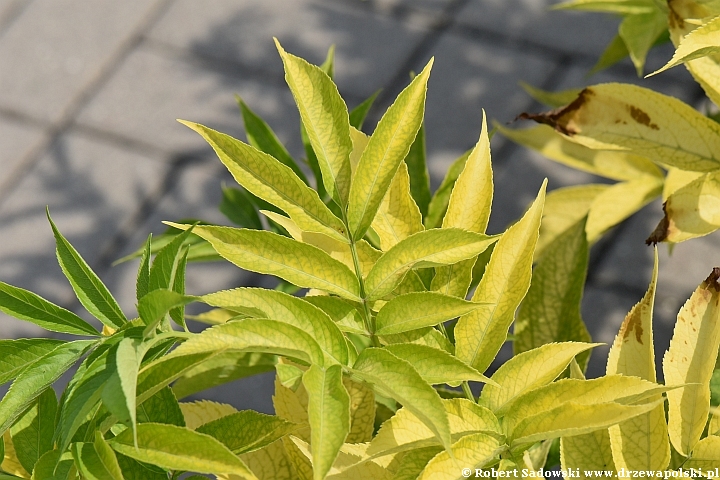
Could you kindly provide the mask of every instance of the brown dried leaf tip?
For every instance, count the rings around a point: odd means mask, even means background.
[[[667,201],[663,205],[663,211],[664,215],[663,217],[655,229],[651,234],[645,241],[646,245],[656,245],[656,244],[664,241],[668,237],[669,221],[666,209]]]
[[[579,133],[577,129],[570,125],[568,121],[572,119],[574,113],[580,109],[584,104],[588,102],[589,98],[596,93],[590,88],[583,89],[575,100],[566,106],[543,113],[534,114],[525,112],[520,114],[516,119],[522,119],[533,120],[539,123],[548,125],[552,127],[557,131],[568,136],[572,136]]]
[[[716,292],[720,292],[720,267],[714,267],[711,273],[708,277],[703,283],[703,287],[706,289],[711,288],[715,290]]]

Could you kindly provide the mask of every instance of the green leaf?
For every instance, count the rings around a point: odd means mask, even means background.
[[[348,363],[348,351],[343,334],[331,319],[320,309],[302,299],[281,292],[258,288],[239,288],[217,292],[201,297],[203,302],[213,306],[227,308],[257,318],[267,318],[287,323],[296,327],[310,334],[318,343],[327,355],[344,365]]]
[[[377,90],[369,97],[349,112],[349,119],[350,125],[358,130],[362,130],[363,124],[366,117],[373,104],[380,92],[380,90]]]
[[[276,416],[267,415],[250,410],[246,410],[227,415],[199,426],[195,431],[214,437],[237,455],[261,449],[297,429],[297,425]]]
[[[137,390],[139,394],[138,401],[143,401],[150,397],[176,379],[202,364],[206,361],[225,352],[206,348],[206,349],[184,355],[166,356],[149,363],[142,368],[138,376]]]
[[[303,300],[316,306],[325,312],[337,325],[342,332],[353,333],[369,336],[363,321],[362,316],[356,304],[352,304],[340,298],[329,296],[319,295],[317,296],[306,296]]]
[[[165,387],[149,398],[137,406],[137,423],[158,423],[174,425],[183,427],[186,426],[184,415],[182,410],[173,392],[169,387]]]
[[[174,277],[171,286],[172,291],[184,297],[190,301],[185,295],[185,282],[186,270],[188,258],[189,246],[181,251],[174,273]],[[187,328],[185,320],[185,303],[181,301],[181,305],[171,309],[169,312],[170,317],[187,332]]]
[[[378,392],[395,399],[422,421],[437,437],[442,445],[447,449],[451,446],[450,430],[448,418],[439,395],[418,373],[409,363],[383,349],[375,348],[367,348],[359,356],[353,368],[352,373],[375,386]]]
[[[191,233],[193,226],[190,227],[175,237],[157,253],[150,269],[148,292],[152,292],[159,289],[172,289],[178,268],[182,257],[183,245]]]
[[[280,141],[267,123],[250,109],[240,96],[236,95],[236,99],[241,111],[247,137],[248,143],[257,149],[270,155],[292,169],[295,174],[306,184],[308,184],[308,180],[303,172]],[[249,227],[251,225],[239,224],[244,227]],[[233,189],[234,191],[241,192],[240,190]]]
[[[219,209],[226,217],[239,226],[246,228],[261,230],[263,227],[256,208],[252,194],[243,189],[228,187],[222,185],[222,198]]]
[[[84,354],[86,350],[97,342],[88,340],[64,343],[59,345],[23,370],[17,377],[6,394],[0,402],[0,433],[5,431],[43,391],[53,383]]]
[[[315,480],[323,479],[331,467],[350,430],[350,399],[342,381],[342,368],[338,365],[334,365],[324,368],[313,364],[303,375],[303,383],[308,393],[308,417],[311,430],[311,448],[313,460],[313,475]]]
[[[524,394],[551,382],[560,375],[577,355],[600,344],[568,342],[564,343],[551,343],[517,355],[505,363],[490,377],[499,387],[492,384],[485,385],[480,398],[479,403],[500,414],[504,414],[515,399]]]
[[[154,330],[154,328],[170,310],[176,307],[190,303],[198,299],[197,297],[184,295],[167,289],[162,288],[153,290],[142,298],[138,304],[138,314],[145,324],[150,328]]]
[[[521,81],[518,85],[530,96],[536,101],[549,107],[556,108],[566,105],[576,99],[582,89],[569,89],[557,92],[546,91],[535,87],[525,82]],[[499,129],[500,125],[496,125]]]
[[[649,51],[663,33],[667,32],[668,26],[668,14],[656,7],[653,11],[646,13],[635,15],[630,15],[624,18],[619,27],[619,35],[622,39],[627,47],[631,59],[636,68],[638,76],[642,76],[646,58]]]
[[[167,480],[168,476],[165,470],[154,466],[142,463],[121,454],[117,453],[116,456],[125,480]]]
[[[394,344],[384,347],[389,352],[412,365],[424,380],[431,385],[446,384],[453,386],[459,386],[462,381],[476,381],[486,383],[493,383],[492,381],[452,355],[442,350],[428,346],[413,344]]]
[[[142,251],[140,263],[136,279],[136,298],[138,301],[149,292],[151,263],[152,241],[152,232],[148,237]]]
[[[407,166],[410,177],[410,190],[412,197],[417,205],[423,218],[428,215],[428,209],[431,199],[430,180],[426,162],[425,131],[424,122],[418,131],[417,135],[404,161]]]
[[[354,239],[362,238],[370,225],[399,165],[407,155],[422,123],[427,82],[432,64],[432,59],[425,68],[398,97],[379,122],[359,162],[351,183],[347,216],[350,233]]]
[[[73,313],[52,303],[29,291],[0,282],[0,311],[19,319],[28,321],[50,331],[87,336],[98,336],[98,331],[89,324]]]
[[[50,217],[48,209],[47,216],[53,230],[56,242],[56,251],[58,260],[63,272],[68,279],[78,299],[88,311],[105,325],[112,328],[118,328],[125,324],[127,320],[117,302],[107,288],[78,253],[59,231]]]
[[[514,319],[516,309],[524,297],[529,287],[535,246],[537,242],[545,195],[546,180],[541,187],[539,194],[524,216],[504,233],[494,248],[490,261],[472,299],[475,302],[488,304],[461,318],[455,328],[456,356],[481,372],[489,366],[506,339],[508,330]]]
[[[137,374],[144,355],[149,345],[136,338],[124,338],[109,352],[109,367],[112,372],[106,382],[101,395],[103,403],[110,413],[114,415],[120,421],[135,431],[137,422],[136,409]]]
[[[463,169],[471,151],[468,150],[450,165],[443,180],[433,196],[428,207],[428,213],[424,220],[425,227],[428,229],[439,227],[447,210],[450,197],[456,181]]]
[[[209,241],[220,255],[241,268],[262,273],[276,275],[298,286],[321,289],[355,301],[359,300],[359,285],[356,276],[347,266],[332,258],[320,249],[270,232],[223,227],[197,226],[193,232]],[[179,228],[187,228],[187,226],[175,225]]]
[[[346,205],[350,188],[351,173],[349,157],[352,147],[349,130],[350,126],[347,108],[336,87],[328,75],[319,68],[296,56],[286,53],[276,38],[276,45],[285,66],[285,78],[293,94],[304,126],[319,163],[325,188],[329,195],[341,205]]]
[[[31,405],[17,420],[10,430],[13,446],[18,459],[25,470],[31,473],[38,459],[47,452],[53,449],[53,435],[55,428],[55,418],[58,406],[57,399],[53,388],[46,388]]]
[[[292,357],[308,363],[324,364],[324,355],[319,345],[309,334],[298,328],[280,321],[259,319],[245,319],[231,322],[206,329],[201,334],[193,336],[167,356],[162,358],[159,363],[168,362],[178,357],[193,356],[199,353],[211,352],[220,353],[226,350],[232,350],[240,352],[263,352]]]
[[[48,452],[40,458],[36,465],[32,475],[32,480],[70,480],[74,478],[71,475],[74,465],[72,453],[68,451],[62,453],[57,449]]]
[[[224,354],[220,354],[188,371],[174,383],[172,389],[174,394],[181,399],[198,392],[236,380],[273,370],[276,361],[274,356],[266,354],[252,353],[239,354],[235,352],[231,352]]]
[[[376,318],[376,335],[383,335],[399,333],[435,325],[471,312],[481,305],[455,297],[445,295],[435,292],[417,292],[397,296],[386,303],[380,310]]]
[[[124,480],[116,455],[102,436],[100,432],[96,432],[95,443],[77,443],[73,444],[71,450],[76,466],[84,478],[88,480]]]
[[[185,428],[161,424],[145,423],[137,426],[137,449],[133,444],[132,432],[128,429],[108,442],[115,451],[139,461],[153,464],[167,469],[193,471],[202,473],[221,474],[231,474],[250,479],[257,479],[244,463],[223,445],[211,436],[198,433]]]
[[[286,212],[302,230],[323,233],[339,240],[347,242],[343,223],[321,201],[317,192],[309,187],[288,167],[272,157],[236,139],[196,123],[181,121],[185,125],[199,133],[212,147],[238,183],[245,187],[249,192]]]
[[[588,73],[588,77],[608,68],[629,56],[628,50],[624,40],[619,35],[615,35],[611,41],[607,46],[596,63]]]
[[[622,150],[650,158],[664,166],[677,167],[686,170],[706,172],[720,168],[720,125],[681,101],[645,88],[627,84],[609,83],[586,87],[574,102],[563,108],[540,114],[523,114],[519,117],[550,125],[573,141],[594,149],[607,150]],[[675,134],[679,131],[685,132],[681,137]]]
[[[65,342],[59,340],[37,338],[33,339],[0,340],[0,386],[16,377],[24,370],[33,364],[39,359]]]
[[[381,298],[394,290],[400,283],[408,271],[414,268],[419,268],[453,264],[477,256],[498,238],[456,229],[434,229],[417,233],[398,243],[383,255],[368,274],[365,282],[368,299],[372,300]]]
[[[515,340],[513,344],[514,355],[549,343],[571,341],[590,342],[591,338],[580,314],[580,309],[588,262],[588,245],[585,232],[585,218],[559,236],[547,248],[534,270],[530,287],[527,294],[520,307],[514,326]],[[578,363],[582,366],[586,365],[589,355],[583,354]]]

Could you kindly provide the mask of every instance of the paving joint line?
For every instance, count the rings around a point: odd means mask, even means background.
[[[57,120],[46,131],[47,139],[39,143],[24,156],[20,163],[8,177],[6,181],[0,184],[0,207],[9,196],[10,196],[26,173],[42,158],[42,154],[55,144],[62,134],[70,128],[79,112],[87,105],[113,75],[127,57],[139,44],[142,40],[144,32],[154,24],[167,9],[173,0],[159,0],[154,6],[115,50],[99,67],[93,76],[68,104]]]

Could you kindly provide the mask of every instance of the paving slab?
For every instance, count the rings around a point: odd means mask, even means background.
[[[33,1],[12,24],[0,39],[0,63],[3,67],[0,77],[0,106],[18,111],[44,121],[56,121],[72,101],[100,71],[103,66],[152,8],[157,1],[133,0],[124,1],[102,0],[87,2],[79,2],[71,0]]]
[[[0,35],[14,19],[17,14],[28,4],[30,0],[6,0],[0,4]]]
[[[149,38],[204,55],[237,63],[272,74],[278,78],[282,77],[282,64],[272,38],[277,37],[287,51],[315,63],[322,62],[330,45],[336,45],[336,80],[342,92],[365,97],[386,85],[425,32],[416,26],[403,25],[368,9],[350,8],[338,2],[305,0],[296,0],[292,2],[270,2],[259,0],[220,0],[208,3],[189,0],[177,0],[150,33]]]
[[[21,163],[25,158],[27,154],[37,148],[46,138],[45,132],[42,128],[24,123],[17,122],[2,116],[0,116],[0,155],[0,187],[0,193],[3,188],[8,188],[7,182],[14,176]]]
[[[560,2],[556,0],[485,0],[470,2],[455,15],[458,23],[518,40],[529,41],[541,46],[549,47],[552,51],[599,56],[607,45],[617,33],[619,20],[603,14],[571,11],[549,11],[550,6]]]
[[[238,70],[218,70],[208,64],[173,51],[143,47],[133,52],[118,70],[116,74],[79,115],[79,124],[122,135],[171,152],[190,154],[207,150],[207,144],[199,135],[175,121],[180,118],[197,122],[244,140],[244,133],[235,95],[240,94],[254,111],[265,119],[293,152],[299,152],[301,148],[299,137],[299,115],[289,90]]]
[[[160,185],[166,166],[156,159],[95,141],[84,135],[71,132],[61,137],[18,185],[13,194],[0,208],[0,280],[32,291],[68,308],[74,304],[74,296],[57,263],[55,256],[53,235],[45,215],[45,209],[48,205],[53,218],[60,230],[92,267],[97,267],[97,262],[112,239],[134,215],[146,196]],[[30,333],[39,334],[39,330],[0,314],[0,339]]]
[[[426,110],[426,140],[432,184],[437,188],[451,162],[468,149],[473,147],[478,140],[482,123],[482,110],[485,109],[490,129],[492,120],[503,122],[511,120],[530,104],[530,100],[518,84],[520,80],[539,85],[549,76],[554,67],[553,63],[504,48],[491,47],[450,32],[443,36],[427,55],[436,57],[429,83]]]

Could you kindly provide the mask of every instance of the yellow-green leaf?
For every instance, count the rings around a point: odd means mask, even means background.
[[[313,476],[315,480],[322,480],[330,469],[350,430],[350,398],[342,382],[342,369],[338,364],[323,368],[313,364],[303,375],[303,383],[308,394],[308,414],[311,431],[311,447],[313,462]]]
[[[133,444],[132,432],[128,429],[108,442],[114,450],[133,459],[168,469],[192,471],[203,473],[234,474],[246,479],[257,479],[244,463],[222,444],[211,436],[198,433],[186,428],[163,424],[146,423],[137,425],[137,449]]]
[[[490,145],[485,114],[483,110],[482,128],[479,140],[469,155],[462,171],[454,184],[442,225],[443,228],[459,228],[478,233],[485,233],[489,218],[493,194],[493,182],[490,151]],[[472,281],[472,270],[476,259],[471,259],[445,267],[438,267],[430,289],[449,295],[465,298],[468,289]]]
[[[452,386],[457,386],[464,381],[476,381],[486,383],[494,383],[476,370],[450,354],[442,350],[424,345],[410,344],[395,344],[384,347],[387,351],[411,364],[426,382],[433,385],[440,384],[448,384]]]
[[[646,157],[622,151],[602,150],[595,150],[569,140],[564,136],[557,132],[547,125],[540,125],[527,129],[510,129],[496,123],[496,127],[502,134],[515,142],[539,152],[544,156],[561,164],[597,175],[620,181],[630,180],[646,175],[662,178],[662,171]]]
[[[699,27],[698,24],[720,15],[720,9],[711,2],[687,0],[668,2],[669,11],[669,25],[670,37],[674,45],[678,48],[684,37]],[[716,56],[705,56],[684,63],[688,70],[705,91],[707,95],[716,105],[720,105],[720,65]]]
[[[715,17],[696,28],[682,38],[671,60],[661,68],[649,75],[654,75],[678,65],[698,58],[720,53],[720,17]]]
[[[456,181],[451,193],[447,210],[443,219],[442,228],[459,228],[478,233],[484,233],[488,223],[493,195],[493,181],[491,165],[490,145],[485,114],[483,109],[482,129],[479,139],[466,161],[463,169]]]
[[[690,239],[706,235],[720,228],[720,176],[720,172],[712,172],[703,175],[678,189],[668,197],[663,206],[664,216],[648,240],[655,243],[663,241],[677,243]]]
[[[644,0],[573,0],[553,6],[554,9],[568,9],[601,12],[620,14],[624,15],[628,14],[632,15],[637,14],[649,13],[654,7],[652,1]]]
[[[285,68],[285,78],[296,101],[304,127],[317,157],[326,191],[342,205],[346,204],[350,187],[351,172],[349,156],[353,146],[350,137],[350,127],[348,110],[331,78],[320,68],[310,64],[303,59],[285,52],[276,38],[274,39]]]
[[[84,479],[91,480],[123,480],[124,478],[115,454],[104,439],[97,431],[95,443],[76,443],[71,445],[71,450],[76,466]]]
[[[344,242],[345,238],[344,225],[321,201],[316,191],[307,186],[290,168],[271,156],[260,151],[251,146],[229,136],[196,123],[181,121],[185,125],[199,133],[212,147],[236,180],[240,184],[253,194],[285,211],[302,230],[324,233]]]
[[[556,238],[587,215],[595,199],[610,186],[602,184],[587,184],[583,185],[560,188],[547,193],[540,232],[540,236],[535,251],[535,260],[541,258],[546,248],[554,243]],[[588,241],[592,243],[593,239],[588,237]]]
[[[626,150],[641,156],[645,156],[666,166],[673,166],[687,170],[708,172],[720,168],[720,125],[679,100],[644,88],[628,84],[608,83],[585,88],[576,100],[564,108],[541,114],[522,114],[520,118],[528,118],[551,126],[574,141],[594,149]]]
[[[514,319],[516,310],[529,288],[534,251],[537,241],[544,202],[546,182],[544,181],[537,198],[522,218],[504,233],[494,248],[490,261],[472,299],[474,302],[487,304],[475,311],[460,318],[455,330],[456,354],[460,359],[482,372],[488,367],[507,338],[508,330]]]
[[[386,303],[379,311],[376,318],[376,334],[381,335],[394,334],[436,325],[443,322],[471,312],[482,305],[436,292],[416,292],[397,296]]]
[[[343,383],[350,399],[350,415],[351,421],[350,430],[345,440],[346,443],[359,443],[368,442],[372,439],[376,409],[375,397],[373,389],[369,384],[352,380],[347,377],[343,377]]]
[[[422,72],[415,77],[411,83],[397,98],[380,120],[361,157],[351,183],[347,216],[351,236],[356,239],[362,238],[370,225],[384,196],[400,164],[406,156],[423,120],[426,89],[427,82],[432,64],[432,59]]]
[[[657,249],[655,249],[655,261],[652,278],[648,290],[639,303],[634,306],[623,322],[609,353],[606,374],[620,374],[639,377],[652,382],[656,381],[652,323],[654,301],[657,282],[658,264]],[[663,470],[668,466],[670,459],[670,451],[664,405],[660,405],[648,413],[611,427],[609,431],[615,466],[627,470]],[[661,399],[659,394],[656,399]]]
[[[582,89],[569,89],[556,92],[546,91],[531,85],[525,82],[521,81],[518,83],[521,88],[536,101],[550,107],[557,108],[565,105],[571,102],[577,97],[581,90]]]
[[[567,342],[563,343],[551,343],[517,355],[502,365],[490,378],[501,387],[490,384],[484,386],[480,399],[481,404],[499,413],[504,413],[512,402],[520,396],[528,392],[551,382],[565,370],[575,356],[598,345],[588,343]]]
[[[450,342],[441,332],[434,328],[429,327],[403,332],[398,334],[386,335],[379,337],[384,344],[412,344],[425,345],[451,353],[453,352],[453,346]]]
[[[237,455],[257,450],[266,446],[297,429],[297,425],[276,416],[263,414],[252,410],[244,410],[239,412],[235,412],[210,421],[194,429],[199,433],[206,434],[216,439]]]
[[[669,197],[672,194],[682,187],[704,175],[702,172],[696,172],[683,170],[672,167],[668,169],[665,179],[663,187],[662,201],[665,202]]]
[[[355,274],[345,265],[334,259],[318,248],[270,232],[214,226],[196,226],[193,232],[210,242],[221,256],[240,267],[254,272],[276,275],[298,286],[322,289],[352,300],[359,300],[359,285]],[[171,224],[177,228],[186,229],[187,225]]]
[[[179,403],[182,412],[185,420],[186,427],[192,430],[196,430],[200,426],[236,412],[235,408],[228,404],[219,403],[206,400],[200,400],[195,402]]]
[[[284,448],[282,440],[279,440],[259,450],[245,454],[240,457],[260,480],[295,480],[294,472]],[[218,475],[218,480],[236,480],[229,476],[223,477]]]
[[[348,352],[344,337],[341,331],[328,315],[320,309],[302,299],[278,291],[259,288],[238,288],[209,294],[202,297],[202,301],[216,307],[221,307],[243,313],[256,318],[266,318],[287,323],[296,327],[310,334],[330,357],[343,364],[348,364]]]
[[[508,436],[517,444],[528,443],[551,438],[589,433],[648,412],[662,404],[662,400],[654,401],[655,395],[669,389],[635,377],[627,377],[620,375],[611,375],[592,380],[564,379],[526,393],[513,402],[504,418],[504,425]]]
[[[699,440],[707,422],[710,406],[710,392],[709,387],[720,344],[720,285],[718,281],[720,270],[716,268],[711,274],[695,291],[679,312],[670,346],[663,359],[663,369],[665,381],[668,385],[685,385],[682,388],[668,392],[668,429],[672,444],[679,453],[685,456],[689,455]]]
[[[428,207],[428,213],[424,220],[424,223],[427,229],[439,227],[446,212],[454,184],[462,171],[470,153],[470,149],[453,162],[448,169],[444,178],[440,185],[433,195]]]
[[[481,433],[476,433],[464,437],[452,445],[452,454],[446,451],[440,452],[431,460],[417,480],[459,480],[467,478],[463,473],[465,469],[471,469],[473,474],[476,468],[481,468],[496,460],[502,448],[497,439],[491,436]]]
[[[578,469],[580,474],[578,478],[587,479],[596,477],[588,472],[598,471],[608,472],[604,477],[611,478],[616,475],[616,471],[611,448],[608,429],[602,429],[587,434],[562,437],[560,445],[561,467],[565,469]]]
[[[589,211],[586,229],[588,241],[593,242],[609,229],[636,212],[656,198],[662,191],[662,180],[651,176],[644,176],[628,181],[618,183],[607,188],[596,197]]]
[[[417,233],[400,242],[379,258],[372,270],[368,273],[365,284],[368,299],[373,300],[381,298],[394,290],[400,283],[409,269],[453,264],[477,256],[498,238],[456,229],[433,229]]]
[[[538,262],[533,273],[533,281],[520,307],[514,327],[515,340],[513,344],[514,354],[518,354],[549,343],[570,341],[589,342],[591,338],[581,317],[580,308],[588,262],[588,245],[585,232],[584,218],[555,239]],[[582,355],[581,365],[586,365],[589,355]]]
[[[373,458],[433,446],[441,447],[441,444],[430,428],[407,408],[401,408],[396,414],[383,424],[375,438],[371,442],[366,452],[369,458]],[[500,432],[501,428],[498,420],[491,411],[464,398],[441,400],[447,413],[453,443],[467,435],[475,433],[483,433],[501,438]]]
[[[720,437],[714,436],[708,436],[697,443],[694,448],[692,453],[692,457],[683,464],[683,470],[698,469],[711,474],[720,464]]]
[[[417,232],[424,230],[421,213],[410,192],[410,179],[406,163],[401,163],[391,183],[387,193],[383,199],[371,224],[371,228],[375,231],[380,239],[380,246],[383,251],[388,250],[402,240]]]
[[[437,437],[445,448],[449,450],[451,443],[450,429],[447,415],[444,410],[441,398],[438,394],[418,373],[409,363],[381,348],[367,348],[359,356],[351,372],[364,380],[373,384],[378,392],[386,396],[392,397],[419,418]]]

